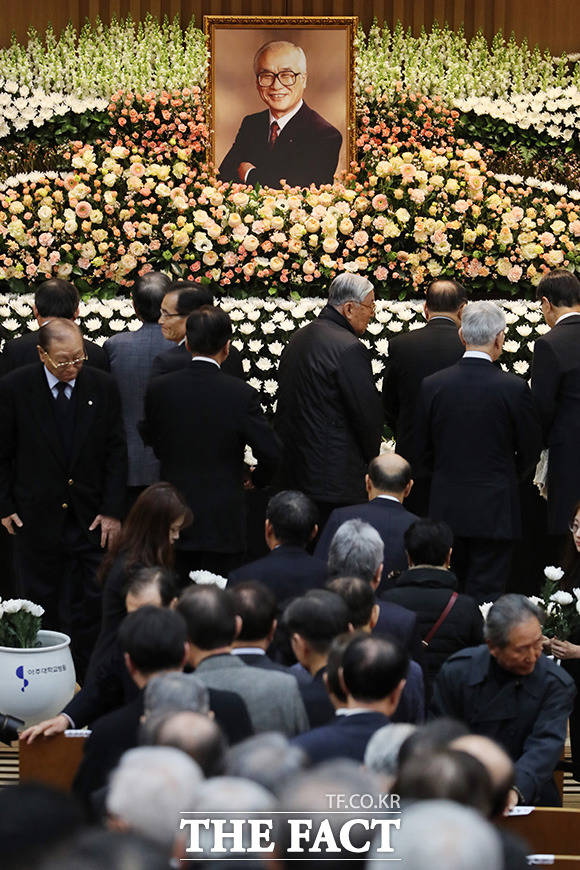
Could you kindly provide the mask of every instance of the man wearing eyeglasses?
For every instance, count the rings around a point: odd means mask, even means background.
[[[232,147],[220,165],[219,173],[221,180],[280,188],[283,180],[292,186],[306,186],[332,183],[342,142],[341,133],[302,100],[307,78],[306,58],[303,50],[292,43],[284,41],[273,41],[261,46],[254,59],[257,93],[269,109],[245,117]]]
[[[44,607],[43,628],[61,630],[71,635],[77,674],[81,679],[100,621],[100,588],[94,578],[105,548],[111,546],[118,533],[124,505],[127,470],[127,451],[118,390],[111,374],[84,365],[87,358],[80,329],[72,321],[55,317],[38,331],[38,354],[41,362],[15,369],[0,380],[0,514],[2,526],[13,536],[19,593]]]

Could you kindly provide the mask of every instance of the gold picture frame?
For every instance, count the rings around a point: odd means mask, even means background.
[[[254,55],[264,43],[276,40],[290,41],[304,50],[307,61],[306,90],[304,101],[315,122],[309,125],[315,137],[318,121],[340,132],[342,139],[334,175],[339,176],[343,170],[348,171],[355,158],[356,127],[354,82],[355,78],[355,42],[359,19],[355,16],[304,16],[294,17],[205,15],[204,28],[210,57],[207,85],[207,115],[210,132],[210,161],[218,170],[221,165],[230,164],[230,176],[223,179],[242,183],[281,187],[261,179],[259,167],[255,172],[244,171],[242,167],[253,164],[242,162],[235,174],[231,174],[243,149],[237,148],[232,162],[228,159],[245,122],[267,118],[267,99],[257,85],[253,68]],[[328,164],[323,173],[317,164],[318,148],[316,144],[312,149],[312,181],[308,182],[309,169],[288,169],[289,177],[281,176],[292,186],[328,183]],[[297,136],[297,153],[310,153],[303,145]],[[285,167],[294,165],[286,160]]]

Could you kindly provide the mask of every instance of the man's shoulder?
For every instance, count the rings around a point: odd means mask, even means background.
[[[551,659],[544,655],[542,655],[536,664],[536,668],[538,675],[551,683],[555,682],[567,688],[575,688],[575,682],[571,675],[562,667],[558,665]]]
[[[490,660],[490,654],[489,649],[485,643],[474,647],[467,647],[451,655],[444,663],[440,671],[450,672],[459,671],[474,667],[477,669],[487,668]]]
[[[322,135],[334,138],[336,136],[342,138],[340,131],[333,125],[315,110],[311,108],[305,101],[297,114],[296,118],[303,122],[304,126],[308,126],[310,130]]]
[[[240,131],[245,131],[268,124],[269,114],[268,109],[244,116],[240,125]]]

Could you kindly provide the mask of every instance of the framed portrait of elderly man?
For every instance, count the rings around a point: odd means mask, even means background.
[[[210,100],[211,158],[222,181],[280,189],[285,183],[295,188],[329,184],[347,168],[354,157],[354,42],[358,21],[357,17],[274,17],[204,16],[204,23],[210,54],[208,90]]]

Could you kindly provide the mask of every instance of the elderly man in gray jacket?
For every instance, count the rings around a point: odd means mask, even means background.
[[[228,593],[214,585],[191,586],[182,594],[177,608],[186,621],[189,643],[188,663],[195,669],[195,674],[208,688],[232,691],[239,695],[246,705],[255,732],[278,731],[291,737],[309,729],[309,723],[295,677],[278,671],[252,667],[244,662],[239,655],[232,655],[233,643],[241,628],[241,618],[236,615],[234,604]]]

